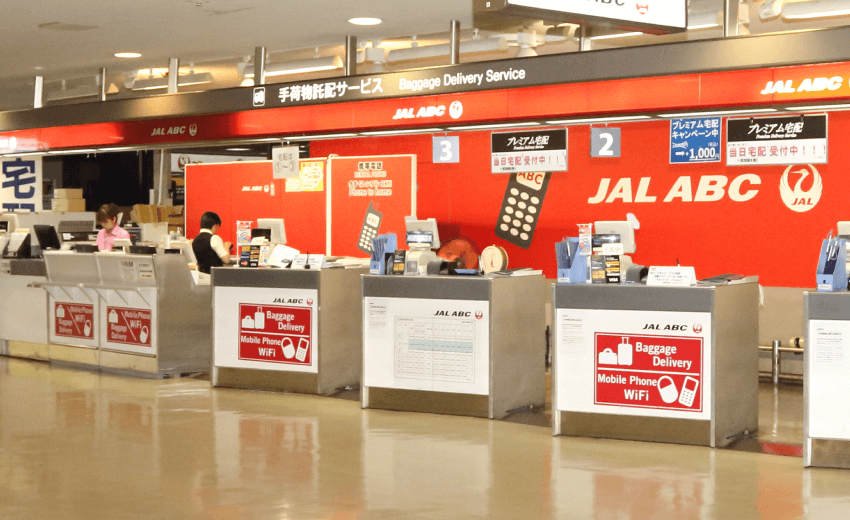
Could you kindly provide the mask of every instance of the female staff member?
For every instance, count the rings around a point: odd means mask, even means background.
[[[130,234],[117,224],[119,212],[119,208],[114,204],[106,204],[101,206],[97,214],[97,221],[102,227],[97,236],[96,243],[100,251],[111,251],[115,240],[118,239],[130,239]]]

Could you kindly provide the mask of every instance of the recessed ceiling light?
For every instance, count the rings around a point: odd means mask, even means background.
[[[382,23],[382,20],[378,18],[362,17],[358,17],[347,20],[348,22],[355,25],[366,26],[378,25],[378,24]]]
[[[236,148],[228,148],[225,150],[230,151],[248,151],[252,150],[249,148],[238,147]]]
[[[119,52],[114,54],[115,57],[122,58],[137,58],[141,57],[141,53],[131,52]]]

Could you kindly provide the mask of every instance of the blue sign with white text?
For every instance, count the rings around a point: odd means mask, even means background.
[[[721,144],[721,117],[708,117],[706,118],[683,118],[670,120],[670,164],[677,164],[711,162],[721,162],[720,148]]]

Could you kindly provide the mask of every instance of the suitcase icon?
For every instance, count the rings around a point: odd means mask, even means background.
[[[598,365],[618,365],[618,358],[617,353],[613,352],[613,349],[607,348],[598,354]]]

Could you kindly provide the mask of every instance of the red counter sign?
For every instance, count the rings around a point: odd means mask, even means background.
[[[702,408],[702,372],[703,338],[688,337],[595,333],[595,404],[700,412]]]
[[[111,307],[107,307],[107,342],[120,343],[147,347],[151,347],[151,311],[148,309],[140,309]]]
[[[309,366],[312,364],[312,309],[308,307],[295,307],[247,304],[239,304],[239,359]]]
[[[90,304],[65,303],[55,302],[55,335],[59,336],[84,339],[92,339],[94,332],[93,325],[94,307]]]

